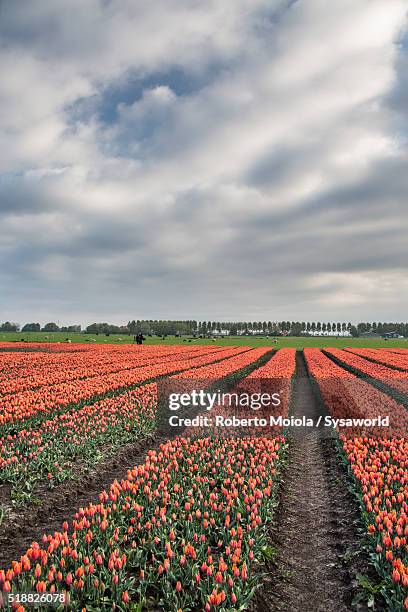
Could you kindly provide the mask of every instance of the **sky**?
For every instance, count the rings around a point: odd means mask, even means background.
[[[125,0],[0,0],[0,321],[59,321],[65,324],[104,321],[123,323],[130,319],[407,321],[408,317],[408,6],[406,0]]]

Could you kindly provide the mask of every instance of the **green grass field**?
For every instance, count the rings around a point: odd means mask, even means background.
[[[253,337],[241,337],[229,336],[224,338],[210,339],[191,339],[190,343],[188,338],[177,338],[169,335],[165,340],[157,337],[150,337],[146,338],[145,344],[164,344],[168,345],[189,343],[203,345],[213,344],[224,345],[246,345],[255,347],[272,345],[277,348],[292,347],[299,349],[306,347],[334,347],[341,348],[345,347],[398,348],[408,348],[408,339],[382,340],[356,338],[316,337],[307,338],[301,337],[285,337],[277,338],[277,343],[272,343],[271,338]],[[15,342],[23,339],[27,342],[65,342],[67,338],[74,343],[124,344],[133,343],[133,336],[119,335],[111,335],[107,337],[103,335],[59,332],[49,333],[25,332],[27,333],[0,333],[0,342]]]

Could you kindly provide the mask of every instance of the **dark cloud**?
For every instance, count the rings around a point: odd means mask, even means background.
[[[49,176],[38,179],[29,177],[16,173],[12,173],[0,176],[0,216],[7,215],[19,216],[27,214],[33,214],[40,215],[52,211],[57,212],[66,210],[69,205],[69,199],[66,194],[55,194],[54,189],[56,182],[51,170]]]

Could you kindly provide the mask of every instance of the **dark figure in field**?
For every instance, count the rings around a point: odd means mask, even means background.
[[[142,345],[145,338],[142,333],[138,333],[136,337],[136,341],[138,345]]]

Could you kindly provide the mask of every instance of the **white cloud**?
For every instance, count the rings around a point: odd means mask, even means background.
[[[407,295],[386,290],[381,301],[372,300],[373,278],[399,278],[404,262],[407,225],[404,176],[395,180],[408,154],[400,130],[408,119],[389,104],[393,90],[401,95],[402,79],[397,67],[405,50],[395,44],[406,27],[406,3],[401,0],[284,1],[248,0],[202,3],[188,0],[76,2],[10,4],[1,19],[5,43],[0,53],[0,101],[3,111],[0,120],[0,249],[7,263],[1,280],[7,289],[0,300],[5,317],[14,318],[13,309],[29,312],[30,283],[24,298],[26,306],[17,306],[12,290],[15,276],[37,279],[39,296],[64,312],[74,292],[79,315],[91,311],[95,291],[107,294],[106,306],[95,305],[95,316],[172,316],[212,316],[215,308],[237,317],[271,317],[271,304],[279,306],[276,318],[299,318],[299,302],[305,317],[337,304],[338,316],[365,319],[392,311],[404,316]],[[175,68],[198,86],[178,91]],[[112,105],[107,118],[97,112],[102,104]],[[128,94],[139,77],[140,91]],[[250,293],[250,299],[242,297],[242,284]],[[346,293],[345,278],[353,289]],[[141,311],[134,312],[136,298]],[[139,281],[145,289],[140,298]]]

